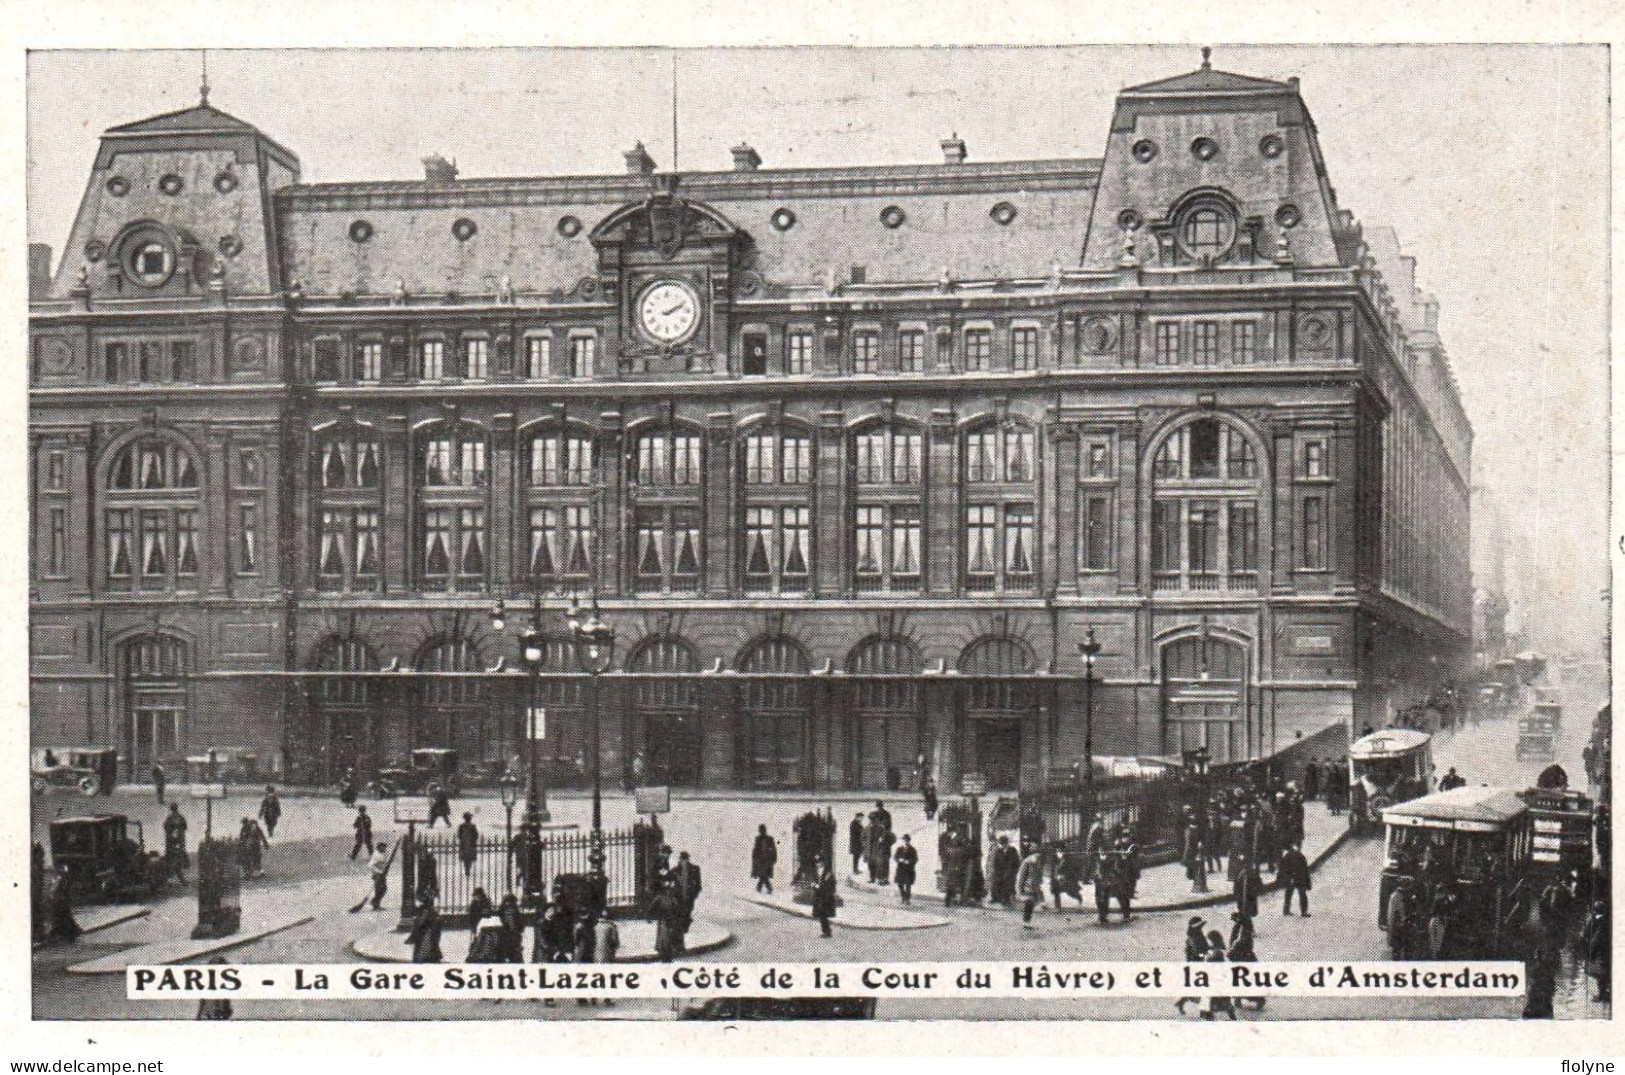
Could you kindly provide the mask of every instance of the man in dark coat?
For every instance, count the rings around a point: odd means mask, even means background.
[[[880,885],[885,886],[890,884],[890,874],[892,851],[897,838],[890,827],[875,830],[870,856],[870,863],[875,882]]]
[[[1611,941],[1610,912],[1606,902],[1599,900],[1593,903],[1582,937],[1586,945],[1587,971],[1597,984],[1596,1003],[1611,1003]]]
[[[479,852],[479,831],[473,820],[471,812],[465,812],[461,823],[456,832],[459,859],[465,871],[465,876],[470,876]]]
[[[953,906],[965,898],[967,879],[967,857],[970,853],[968,842],[963,834],[956,829],[951,829],[939,840],[939,858],[944,890],[944,906]]]
[[[676,928],[675,945],[677,953],[681,954],[685,949],[686,934],[692,924],[694,907],[703,888],[701,868],[690,860],[689,854],[686,850],[679,853],[677,865],[671,870],[671,884],[679,905],[680,914],[675,921]]]
[[[1187,811],[1182,840],[1181,862],[1184,867],[1187,879],[1192,881],[1192,893],[1204,893],[1208,891],[1207,882],[1207,871],[1201,829],[1193,812]]]
[[[929,821],[935,819],[938,807],[938,793],[936,783],[933,777],[928,774],[923,778],[922,793],[925,817]]]
[[[1293,893],[1297,892],[1300,912],[1303,917],[1309,917],[1308,892],[1312,885],[1309,863],[1298,845],[1294,843],[1282,853],[1277,878],[1284,894],[1282,915],[1292,915],[1291,905]]]
[[[243,872],[244,878],[256,878],[262,874],[262,851],[268,847],[268,840],[256,819],[244,817],[238,835],[238,853]]]
[[[262,799],[257,815],[263,822],[268,837],[273,837],[282,812],[280,801],[273,785],[267,785],[266,793]]]
[[[372,825],[372,820],[364,806],[356,806],[357,814],[352,824],[355,834],[354,843],[349,857],[353,861],[363,849],[370,855],[373,850],[374,843]]]
[[[405,943],[412,945],[412,963],[438,963],[442,961],[441,941],[442,931],[442,922],[434,900],[430,898],[422,901]]]
[[[442,786],[435,784],[432,789],[427,828],[432,829],[436,820],[444,820],[447,827],[451,827],[452,808],[448,792]]]
[[[894,855],[896,866],[896,881],[901,897],[902,903],[907,904],[911,903],[912,888],[916,881],[918,857],[918,851],[912,844],[910,834],[904,833]]]
[[[1085,839],[1083,883],[1092,883],[1095,879],[1099,856],[1106,848],[1106,829],[1102,817],[1096,813],[1093,817]]]
[[[357,780],[353,769],[347,769],[341,777],[338,785],[339,797],[342,805],[349,806],[355,805],[357,794]]]
[[[1021,854],[1010,842],[1008,835],[1002,833],[989,851],[987,870],[989,896],[992,901],[1008,907],[1014,903],[1016,888],[1016,876],[1022,861]]]
[[[186,845],[186,837],[188,824],[184,816],[180,813],[178,804],[171,803],[169,814],[164,818],[163,828],[165,836],[165,860],[175,878],[184,882],[184,871],[189,865],[189,858]]]
[[[867,837],[863,814],[859,811],[849,825],[849,851],[852,862],[852,873],[857,874],[864,856],[867,850]]]
[[[869,818],[871,827],[877,826],[889,830],[892,826],[892,818],[883,801],[876,800],[875,809],[870,812]]]
[[[771,894],[775,869],[778,855],[776,841],[769,835],[765,824],[760,824],[752,849],[751,864],[751,875],[756,881],[756,891]]]
[[[811,913],[819,922],[822,937],[827,938],[832,936],[830,921],[837,913],[837,892],[836,881],[829,864],[820,859],[818,863],[818,876],[813,889]]]
[[[1239,855],[1232,863],[1234,874],[1233,889],[1237,910],[1250,918],[1256,916],[1258,909],[1258,900],[1261,882],[1256,865],[1244,855]]]
[[[417,890],[416,897],[419,903],[428,900],[437,900],[441,892],[438,878],[438,860],[426,843],[418,845],[418,855],[416,863],[416,878]]]
[[[76,940],[83,932],[73,915],[71,882],[67,866],[59,864],[47,876],[47,897],[50,917],[50,933],[53,938],[69,942]]]
[[[1312,801],[1318,797],[1320,789],[1320,767],[1317,761],[1312,757],[1305,767],[1304,774],[1304,796],[1306,800]]]
[[[160,763],[155,762],[152,767],[151,775],[157,802],[162,806],[166,801],[165,797],[167,781],[165,771]]]

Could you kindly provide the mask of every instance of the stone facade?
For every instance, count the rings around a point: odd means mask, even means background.
[[[1330,725],[1377,724],[1459,670],[1471,652],[1467,555],[1471,436],[1437,334],[1437,306],[1416,291],[1409,260],[1337,206],[1299,88],[1204,68],[1121,94],[1103,159],[975,163],[950,139],[941,165],[769,170],[743,145],[730,172],[661,173],[640,145],[620,176],[479,180],[431,157],[424,182],[302,185],[293,153],[208,104],[107,131],[58,276],[31,308],[32,720],[35,743],[112,742],[134,772],[212,746],[246,746],[296,778],[327,778],[344,763],[370,771],[415,746],[452,746],[489,774],[515,755],[528,690],[549,709],[548,779],[582,780],[589,756],[584,687],[561,644],[567,595],[595,592],[620,644],[601,696],[603,765],[615,779],[715,786],[874,787],[981,771],[995,788],[1042,783],[1083,756],[1090,711],[1095,755],[1170,755],[1203,744],[1220,760],[1270,755]],[[521,622],[532,593],[541,593],[547,671],[532,685],[487,613],[497,596]],[[1078,644],[1091,628],[1102,648],[1086,687]]]

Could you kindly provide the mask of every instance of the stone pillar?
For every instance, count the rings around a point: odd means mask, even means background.
[[[813,492],[813,534],[815,539],[816,593],[831,596],[849,592],[852,583],[846,564],[850,542],[848,465],[846,457],[844,416],[840,408],[822,411],[816,438],[816,482]]]
[[[595,576],[603,594],[618,596],[626,592],[625,585],[632,569],[626,562],[625,477],[624,427],[621,414],[615,410],[601,413],[599,421],[600,434],[595,461],[596,482],[593,494],[597,550]]]
[[[198,525],[199,563],[204,587],[211,596],[229,593],[233,544],[239,537],[239,525],[226,469],[226,459],[229,437],[225,429],[207,424],[203,430],[204,457],[200,462],[203,473],[203,500],[200,506]],[[171,549],[172,555],[178,556],[178,549]]]
[[[1273,512],[1270,530],[1272,534],[1267,564],[1261,564],[1261,569],[1269,570],[1270,588],[1274,593],[1291,593],[1295,588],[1293,573],[1295,561],[1294,521],[1297,507],[1294,502],[1293,431],[1289,424],[1271,422],[1264,430],[1271,455]]]
[[[1138,593],[1143,581],[1146,593],[1151,592],[1150,561],[1151,513],[1149,501],[1142,501],[1141,487],[1143,431],[1138,421],[1119,426],[1116,441],[1116,463],[1118,470],[1116,541],[1118,588],[1120,594]]]
[[[515,462],[515,416],[510,413],[499,413],[492,417],[491,468],[490,473],[489,580],[494,592],[503,592],[516,575],[512,565],[528,561],[515,559],[514,546],[526,529],[519,510]]]
[[[952,594],[958,591],[958,561],[961,506],[961,485],[958,472],[957,431],[954,412],[948,408],[937,408],[932,410],[927,435],[926,485],[923,526],[925,547],[923,552],[926,592],[934,594]]]
[[[383,447],[383,500],[387,516],[381,522],[383,565],[382,587],[385,593],[404,593],[410,590],[411,541],[415,530],[415,499],[411,494],[411,461],[407,415],[390,415],[381,420]]]
[[[1079,546],[1078,478],[1079,434],[1075,424],[1057,422],[1049,425],[1051,452],[1049,510],[1052,524],[1045,527],[1045,578],[1051,580],[1054,591],[1066,594],[1076,593],[1078,588]]]
[[[705,544],[704,590],[711,594],[727,595],[732,592],[733,537],[736,532],[732,474],[734,420],[730,411],[719,411],[708,415],[706,454],[706,470],[703,505]]]

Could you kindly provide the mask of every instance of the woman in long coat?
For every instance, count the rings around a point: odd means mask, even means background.
[[[442,926],[441,918],[432,898],[422,901],[407,939],[413,950],[412,963],[439,963],[443,959],[441,948]]]

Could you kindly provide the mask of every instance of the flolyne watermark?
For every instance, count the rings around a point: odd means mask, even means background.
[[[1255,963],[1109,962],[943,962],[907,963],[479,964],[241,964],[233,966],[133,966],[127,969],[127,996],[132,999],[389,999],[469,999],[521,996],[570,998],[799,997],[1027,998],[1187,996],[1215,995],[1324,997],[1521,996],[1526,988],[1522,962],[1259,962]]]

